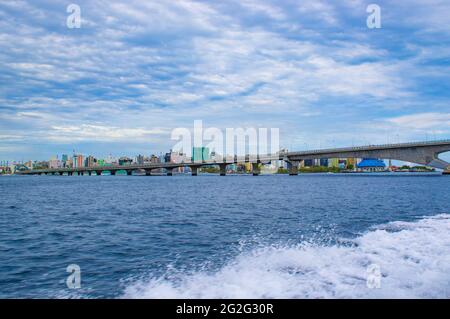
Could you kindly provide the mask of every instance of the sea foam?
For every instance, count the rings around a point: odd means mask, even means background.
[[[353,240],[353,244],[328,246],[305,243],[293,246],[260,248],[240,254],[217,271],[204,270],[191,273],[177,273],[155,278],[151,276],[130,283],[125,289],[123,297],[128,298],[450,298],[450,214],[441,214],[431,217],[426,217],[414,222],[393,222],[373,228],[369,231]],[[378,288],[370,288],[367,282],[370,265],[376,265],[382,271]]]

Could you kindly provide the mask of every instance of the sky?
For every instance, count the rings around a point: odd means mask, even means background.
[[[349,0],[333,1],[311,0],[293,1],[289,0],[161,1],[121,1],[1,0],[0,5],[0,160],[46,159],[74,152],[99,156],[163,153],[177,143],[170,138],[172,130],[179,127],[192,129],[194,120],[203,120],[203,127],[232,128],[280,128],[280,146],[292,150],[301,150],[345,146],[445,139],[450,139],[450,0],[375,1]],[[381,7],[381,28],[368,28],[366,8],[371,2]],[[72,2],[81,8],[81,28],[69,28],[67,8]]]

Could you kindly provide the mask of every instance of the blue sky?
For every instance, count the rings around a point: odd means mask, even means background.
[[[0,158],[4,160],[46,159],[57,154],[77,152],[99,156],[149,154],[168,150],[175,142],[170,139],[171,130],[177,127],[192,128],[194,120],[203,120],[204,127],[270,127],[280,128],[280,145],[295,150],[311,148],[450,138],[450,2],[433,0],[393,1],[344,0],[340,1],[258,1],[254,0],[218,1],[72,1],[81,7],[81,29],[69,29],[66,25],[68,1],[19,1],[7,0],[0,2]],[[381,6],[381,29],[368,29],[366,8],[371,2]]]

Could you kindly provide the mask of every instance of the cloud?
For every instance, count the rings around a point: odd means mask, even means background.
[[[441,25],[450,12],[449,5],[444,1],[414,1],[412,7],[406,10],[406,4],[381,2],[383,26],[379,31],[365,28],[367,1],[351,0],[339,2],[311,1],[215,1],[79,1],[83,21],[81,29],[68,29],[65,25],[67,14],[64,5],[51,1],[23,1],[1,2],[0,8],[0,134],[4,136],[26,136],[50,143],[70,142],[123,142],[125,152],[128,145],[140,143],[150,136],[160,135],[155,151],[163,151],[171,146],[171,140],[164,141],[164,133],[176,127],[191,127],[194,119],[202,119],[206,125],[221,127],[265,126],[282,128],[282,144],[302,145],[304,140],[331,140],[333,135],[341,137],[340,142],[345,145],[356,134],[369,134],[371,138],[385,129],[384,125],[402,128],[401,118],[414,114],[448,114],[450,73],[447,61],[450,57],[449,34]],[[420,124],[420,115],[413,129],[428,130],[434,127]],[[364,127],[365,123],[375,124],[371,130]]]
[[[155,135],[167,135],[171,134],[163,129],[155,128],[150,130],[142,128],[127,128],[111,127],[99,125],[89,125],[83,124],[80,126],[55,126],[51,127],[52,131],[48,133],[48,138],[56,142],[90,141],[128,141],[133,140],[134,142],[147,140]]]
[[[448,132],[450,131],[450,113],[420,113],[418,114],[406,115],[388,119],[386,120],[389,122],[404,128],[409,128],[419,130],[426,130],[431,129],[437,131],[444,130]]]

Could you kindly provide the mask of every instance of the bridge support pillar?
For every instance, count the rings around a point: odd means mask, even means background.
[[[169,168],[165,170],[167,170],[167,176],[173,176],[173,168]]]
[[[289,172],[289,175],[293,176],[298,175],[298,171],[299,161],[287,161],[287,168]]]
[[[200,167],[194,166],[191,167],[192,176],[197,176],[198,174],[198,168]]]
[[[111,176],[115,176],[116,175],[116,171],[110,171]]]
[[[252,172],[253,176],[256,176],[260,175],[259,163],[252,163]]]
[[[147,169],[145,171],[145,175],[147,176],[151,176],[152,175],[151,172],[153,170]]]
[[[92,174],[92,172],[90,171],[88,171],[88,175],[91,176]]]
[[[131,176],[132,174],[132,170],[128,170],[126,171],[127,175],[127,176]]]
[[[102,174],[102,171],[96,171],[96,175],[99,176],[103,175]]]
[[[225,176],[226,174],[226,170],[227,164],[221,164],[219,165],[220,171],[220,176]]]

